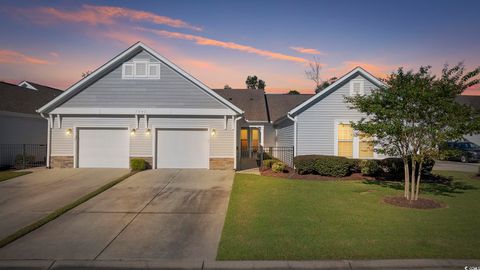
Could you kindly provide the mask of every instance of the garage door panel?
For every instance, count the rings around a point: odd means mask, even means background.
[[[204,129],[161,129],[157,131],[157,168],[208,168],[209,164],[209,137],[208,130]]]
[[[78,167],[82,168],[129,168],[129,135],[127,129],[115,129],[83,128],[78,130]]]

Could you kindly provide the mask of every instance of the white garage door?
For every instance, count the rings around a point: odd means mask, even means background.
[[[127,129],[89,128],[83,128],[78,130],[78,167],[83,168],[129,168],[129,134]]]
[[[161,129],[157,131],[157,168],[208,168],[209,164],[209,134],[207,129]]]

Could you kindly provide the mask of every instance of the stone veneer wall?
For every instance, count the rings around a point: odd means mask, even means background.
[[[146,161],[147,163],[147,169],[152,169],[152,162],[153,158],[151,157],[130,157],[130,160],[135,159],[142,159]]]
[[[73,156],[51,156],[50,159],[50,167],[55,168],[73,168]]]
[[[209,161],[210,169],[215,170],[233,170],[234,166],[234,159],[232,158],[210,158]]]

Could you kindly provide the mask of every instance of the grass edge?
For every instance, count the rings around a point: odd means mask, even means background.
[[[117,178],[89,193],[62,207],[57,209],[51,213],[35,222],[20,229],[6,237],[0,240],[0,248],[1,248],[22,237],[33,231],[54,220],[70,210],[89,200],[94,197],[139,172],[140,171],[132,171],[118,178]]]
[[[30,174],[31,173],[33,172],[31,171],[12,171],[15,173],[19,173],[18,175],[8,178],[4,179],[0,179],[0,183],[6,181],[17,178],[18,177]]]

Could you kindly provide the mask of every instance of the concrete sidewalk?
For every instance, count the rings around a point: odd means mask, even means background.
[[[196,269],[210,269],[214,270],[229,269],[245,270],[250,269],[343,269],[391,269],[406,269],[410,270],[415,269],[420,269],[424,270],[429,269],[479,269],[480,265],[480,260],[455,260],[413,259],[408,260],[338,260],[316,261],[182,261],[160,260],[97,260],[93,261],[71,260],[0,260],[0,269],[29,269],[33,270],[64,269],[100,269],[104,270],[111,269]]]

